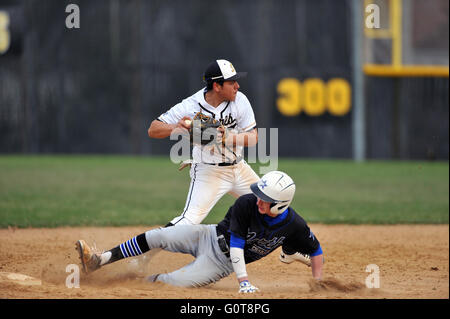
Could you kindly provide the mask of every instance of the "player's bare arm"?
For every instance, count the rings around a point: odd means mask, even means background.
[[[323,254],[322,254],[315,256],[311,257],[311,261],[312,275],[314,279],[319,280],[320,280],[322,276],[323,258]]]
[[[251,147],[256,145],[258,141],[258,133],[256,128],[249,132],[236,133],[230,132],[225,132],[225,142],[224,140],[225,145],[238,146]],[[224,130],[220,128],[218,130],[223,134],[224,134]]]
[[[171,133],[176,129],[180,129],[180,133],[183,130],[188,130],[190,127],[190,123],[185,121],[190,121],[192,120],[189,116],[185,116],[175,124],[168,124],[158,120],[153,120],[148,130],[148,133],[149,137],[159,139],[165,138],[171,135]]]

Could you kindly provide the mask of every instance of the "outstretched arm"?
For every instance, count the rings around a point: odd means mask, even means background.
[[[171,135],[172,131],[175,129],[189,129],[190,125],[186,123],[186,120],[192,120],[190,117],[186,116],[181,119],[175,124],[168,124],[158,120],[153,120],[148,130],[148,133],[149,137],[159,139],[165,138]]]
[[[319,254],[321,255],[318,255],[311,257],[311,261],[312,275],[314,279],[319,280],[320,280],[322,276],[323,258],[323,254]]]

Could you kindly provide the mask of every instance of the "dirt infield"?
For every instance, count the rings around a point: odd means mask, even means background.
[[[73,298],[102,298],[211,299],[261,298],[268,299],[380,298],[395,299],[421,298],[432,299],[449,298],[449,225],[406,225],[388,226],[314,225],[310,227],[320,240],[325,254],[324,279],[320,286],[311,282],[311,269],[297,262],[286,265],[278,261],[279,249],[260,261],[247,265],[252,284],[260,288],[260,292],[248,296],[237,294],[236,278],[232,275],[214,284],[201,288],[179,288],[157,283],[143,283],[139,275],[172,271],[193,260],[192,256],[161,251],[150,257],[146,267],[137,272],[134,264],[126,260],[109,265],[86,277],[81,273],[80,288],[67,288],[66,278],[72,274],[70,265],[78,263],[78,256],[74,248],[76,240],[82,238],[91,244],[95,242],[99,249],[108,249],[150,228],[144,227],[96,228],[18,229],[0,229],[0,273],[19,273],[42,281],[40,285],[20,284],[0,276],[0,298],[43,298],[50,299]],[[366,278],[372,273],[366,272],[366,267],[371,264],[379,266],[380,288],[366,288]]]

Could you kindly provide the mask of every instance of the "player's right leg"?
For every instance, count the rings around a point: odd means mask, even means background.
[[[159,228],[148,231],[145,234],[148,245],[151,249],[160,248],[172,252],[178,252],[192,255],[193,257],[197,256],[199,247],[199,242],[203,240],[209,234],[208,229],[208,225],[180,225],[176,227]]]

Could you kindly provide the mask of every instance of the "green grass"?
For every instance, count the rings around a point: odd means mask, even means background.
[[[146,225],[165,224],[183,211],[190,180],[188,170],[178,171],[178,165],[172,163],[168,157],[94,156],[13,156],[0,156],[0,227],[16,226],[28,227]],[[278,169],[286,172],[296,181],[297,189],[292,206],[310,223],[390,224],[407,223],[448,223],[449,211],[449,162],[370,161],[359,164],[349,161],[280,159]],[[221,220],[235,199],[226,194],[213,209],[203,223],[215,223]],[[258,165],[252,165],[258,174]]]
[[[340,223],[361,224],[365,223],[382,224],[415,223],[448,223],[449,217],[449,169],[448,162],[439,162],[371,161],[364,163],[356,163],[349,161],[300,161],[292,160],[281,162],[280,169],[290,173],[297,186],[296,196],[292,205],[310,222],[327,223]]]

